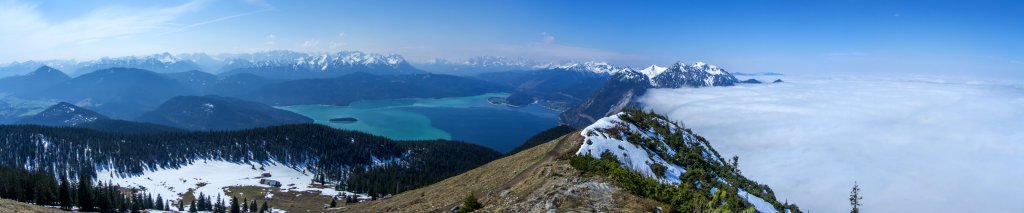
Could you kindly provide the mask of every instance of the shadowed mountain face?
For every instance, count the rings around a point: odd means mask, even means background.
[[[591,124],[602,117],[610,115],[630,106],[637,106],[634,103],[635,99],[643,95],[651,86],[647,77],[638,73],[632,72],[627,72],[616,75],[593,94],[580,104],[560,114],[559,118],[562,123],[578,128],[581,128]]]
[[[152,109],[169,98],[175,96],[196,94],[197,92],[172,79],[163,76],[154,72],[145,70],[128,68],[112,68],[97,71],[83,75],[53,86],[44,91],[45,97],[58,99],[91,109],[113,118],[128,119],[136,117],[143,112]]]
[[[604,82],[608,81],[609,75],[590,72],[559,69],[543,69],[545,70],[525,71],[515,71],[488,73],[478,75],[477,78],[496,83],[507,85],[516,89],[509,98],[508,104],[515,106],[524,106],[532,103],[537,100],[561,103],[565,105],[574,105],[578,104],[599,89]]]
[[[24,75],[14,76],[4,78],[0,78],[0,93],[9,93],[18,97],[22,97],[29,98],[39,96],[41,91],[60,83],[70,80],[72,79],[70,77],[61,71],[47,66],[42,66],[34,71]]]
[[[109,118],[99,113],[64,102],[61,102],[35,115],[29,116],[21,119],[16,123],[23,124],[31,124],[49,126],[75,126]]]
[[[314,120],[298,114],[278,109],[256,102],[241,100],[240,99],[208,95],[210,96],[181,96],[172,98],[152,111],[147,112],[137,119],[139,121],[165,125],[190,130],[234,130],[277,125],[304,123],[310,123]]]
[[[732,86],[740,82],[733,75],[723,69],[700,62],[688,65],[677,63],[667,68],[654,66],[641,70],[627,70],[618,73],[599,89],[585,100],[559,115],[560,121],[564,124],[579,128],[589,125],[599,118],[611,115],[629,107],[637,107],[636,99],[645,94],[648,89],[661,88],[678,88],[691,87],[689,88],[720,86]]]
[[[108,132],[123,133],[145,133],[174,132],[181,131],[181,129],[155,124],[135,122],[108,118],[108,117],[94,111],[76,106],[65,102],[61,102],[48,108],[40,113],[22,118],[15,123],[18,124],[29,124],[46,126],[65,127],[78,127]]]

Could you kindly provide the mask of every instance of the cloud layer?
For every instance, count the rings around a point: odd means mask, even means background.
[[[923,80],[919,78],[889,78],[791,79],[787,83],[699,89],[660,89],[649,92],[641,101],[647,107],[682,122],[699,134],[705,135],[724,156],[739,155],[741,169],[746,176],[771,186],[780,200],[787,200],[813,212],[840,212],[849,210],[848,195],[855,180],[861,185],[865,212],[1024,212],[1024,197],[1019,190],[1024,173],[1024,90],[1019,86],[996,85],[978,82],[952,83],[942,80]]]

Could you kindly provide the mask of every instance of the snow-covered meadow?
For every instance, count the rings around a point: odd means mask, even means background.
[[[646,107],[680,122],[706,138],[724,156],[738,155],[740,168],[745,176],[771,186],[779,200],[787,200],[813,212],[840,212],[849,210],[848,196],[855,180],[861,185],[864,212],[1024,212],[1024,200],[1015,184],[1024,178],[1024,119],[1024,88],[1019,84],[982,81],[955,81],[933,77],[861,77],[819,78],[782,76],[786,83],[693,89],[659,89],[651,91],[640,100]]]
[[[262,173],[270,173],[271,177],[265,179],[275,180],[281,183],[280,191],[319,191],[320,195],[333,196],[343,192],[329,188],[321,188],[311,187],[314,176],[300,168],[293,168],[277,163],[270,163],[262,165],[256,163],[248,164],[241,164],[224,161],[206,160],[197,160],[192,164],[176,169],[164,169],[153,171],[149,171],[140,176],[120,177],[112,170],[98,171],[97,181],[110,182],[124,186],[145,189],[147,193],[158,194],[168,200],[174,200],[193,188],[195,196],[201,193],[214,197],[221,196],[227,198],[224,192],[224,187],[235,186],[255,186],[270,187],[260,183]],[[269,198],[273,195],[268,193],[265,197]]]

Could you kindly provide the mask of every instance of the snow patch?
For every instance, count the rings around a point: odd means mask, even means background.
[[[752,204],[757,211],[763,213],[776,213],[778,212],[773,205],[767,202],[761,198],[754,195],[750,194],[744,190],[740,189],[738,191],[738,195],[743,198],[749,203]]]
[[[641,146],[625,141],[617,139],[613,136],[606,133],[608,129],[625,126],[632,132],[640,132],[644,133],[646,137],[657,137],[659,136],[647,131],[643,131],[634,125],[621,120],[619,117],[625,114],[620,112],[618,114],[600,119],[593,124],[585,128],[580,134],[585,137],[585,141],[576,153],[578,155],[589,155],[596,158],[600,158],[601,154],[607,151],[616,155],[623,167],[638,172],[642,175],[653,178],[663,183],[674,184],[681,184],[681,175],[686,172],[685,168],[679,165],[668,162],[663,159],[655,153]],[[651,165],[657,163],[667,167],[664,177],[657,177],[651,169]],[[663,143],[664,147],[669,147],[663,142],[663,138],[659,138],[659,142]],[[618,138],[626,138],[626,135],[619,135]],[[674,153],[674,150],[667,148],[670,153]]]
[[[279,191],[318,191],[320,195],[332,196],[342,194],[356,194],[351,192],[339,191],[332,188],[317,188],[312,186],[314,175],[300,168],[292,168],[279,163],[273,162],[263,164],[235,163],[231,162],[210,160],[210,161],[197,160],[191,164],[177,169],[161,169],[147,172],[138,176],[119,176],[115,170],[101,170],[97,172],[97,182],[111,182],[122,186],[138,188],[152,194],[158,194],[165,198],[172,199],[179,198],[191,188],[196,196],[200,193],[214,197],[218,195],[226,197],[224,188],[232,186],[257,186],[270,188],[270,186],[261,184],[260,180],[264,178],[279,181],[281,185]],[[272,177],[262,177],[262,173],[270,173]],[[265,197],[270,198],[274,196],[268,193]]]

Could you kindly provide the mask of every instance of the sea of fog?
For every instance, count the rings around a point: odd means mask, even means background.
[[[822,78],[783,76],[785,83],[697,89],[659,89],[651,91],[640,100],[647,108],[669,116],[709,139],[714,147],[725,156],[739,155],[741,173],[752,179],[771,186],[779,200],[797,204],[804,210],[815,212],[841,212],[850,210],[848,198],[855,181],[861,186],[865,212],[1024,212],[1024,195],[1021,184],[1024,179],[1024,88],[1017,84],[1000,84],[977,81],[954,81],[929,77],[844,77]]]

